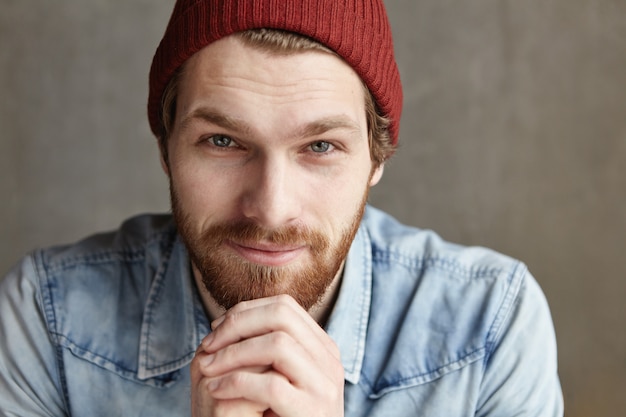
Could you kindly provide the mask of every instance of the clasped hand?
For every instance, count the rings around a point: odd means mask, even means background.
[[[314,416],[337,417],[343,416],[343,396],[344,376],[338,348],[332,340],[307,312],[290,297],[283,295],[239,303],[211,324],[213,332],[204,339],[191,363],[192,409],[194,417],[206,416],[215,417],[240,416],[244,417],[263,416],[291,417],[296,416]]]

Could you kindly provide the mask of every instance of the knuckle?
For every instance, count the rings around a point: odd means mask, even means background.
[[[323,385],[317,388],[319,389],[318,394],[326,403],[331,404],[335,404],[343,399],[343,381],[340,382],[338,381],[331,382]]]
[[[238,321],[239,315],[236,311],[228,311],[225,316],[222,324],[219,328],[228,328],[234,326],[235,326]]]
[[[270,339],[272,346],[276,349],[282,350],[290,345],[292,340],[290,336],[286,332],[282,331],[276,331],[271,333]]]
[[[275,401],[278,400],[283,400],[286,398],[285,393],[286,392],[285,387],[285,381],[283,377],[277,373],[272,373],[268,379],[266,387],[267,391],[267,395]]]
[[[227,378],[227,382],[230,387],[235,390],[239,391],[246,386],[246,380],[247,382],[246,374],[241,372],[236,372],[232,374]]]
[[[251,301],[241,301],[231,307],[228,311],[237,312],[243,310],[244,310],[247,308]]]
[[[241,350],[241,346],[238,344],[232,344],[222,349],[215,354],[216,356],[215,363],[226,363],[239,364],[239,360],[240,356],[239,353]]]
[[[274,303],[270,305],[270,311],[273,316],[280,320],[291,316],[293,309],[291,305],[287,302],[277,302],[279,303]]]
[[[295,301],[292,296],[285,294],[281,294],[276,297],[276,301],[281,304],[289,304],[287,305],[294,303]]]

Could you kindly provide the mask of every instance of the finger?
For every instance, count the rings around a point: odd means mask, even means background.
[[[227,345],[235,343],[241,340],[276,331],[283,331],[292,335],[295,340],[306,341],[306,345],[312,353],[326,352],[339,359],[339,351],[336,345],[324,331],[297,302],[288,296],[278,296],[255,300],[238,304],[215,322],[215,330],[202,342],[206,352],[214,352]]]
[[[214,404],[204,410],[205,412],[203,415],[214,417],[239,417],[243,416],[250,417],[262,417],[266,416],[265,412],[267,409],[263,406],[248,400],[239,399],[237,400],[222,400],[214,401]]]
[[[258,404],[271,410],[272,415],[287,416],[301,415],[303,410],[314,410],[327,407],[330,403],[334,412],[328,415],[343,415],[343,389],[326,386],[319,387],[318,392],[312,393],[297,389],[281,374],[272,370],[262,374],[242,372],[234,372],[211,381],[209,388],[213,397],[220,400],[227,400],[241,397]],[[316,401],[324,397],[324,403]]]
[[[266,416],[267,407],[246,399],[217,399],[211,396],[208,389],[204,389],[200,395],[196,395],[196,399],[192,393],[192,417],[206,416],[215,417],[261,417]]]
[[[325,357],[322,362],[313,357],[300,343],[284,332],[278,331],[241,341],[227,346],[212,354],[205,354],[200,362],[201,372],[208,377],[217,377],[244,368],[262,370],[274,369],[284,375],[296,386],[305,387],[314,382],[325,384],[338,380],[343,381],[343,368],[340,362],[331,357]]]
[[[279,415],[293,415],[293,413],[285,413],[285,403],[292,402],[296,392],[285,377],[277,372],[271,371],[262,374],[243,371],[237,371],[223,376],[219,378],[212,379],[208,387],[212,397],[220,401],[226,401],[238,399],[244,399],[258,405],[266,410],[271,408]]]
[[[270,407],[270,411],[266,411],[264,416],[274,412],[278,416],[300,415],[303,410],[313,410],[321,408],[332,411],[327,415],[341,415],[344,383],[343,368],[339,359],[325,350],[323,341],[317,341],[318,336],[305,325],[286,301],[275,299],[271,302],[249,304],[239,311],[233,310],[233,318],[226,317],[214,331],[214,343],[208,351],[202,351],[203,358],[209,358],[202,372],[209,376],[212,383],[210,394],[219,400],[244,399]],[[220,345],[220,339],[236,341],[214,351],[215,347]],[[271,371],[259,372],[259,366],[273,366]],[[322,332],[323,337],[330,341],[329,336]],[[289,331],[278,330],[282,326]],[[273,378],[262,378],[269,375]]]
[[[201,371],[201,360],[208,355],[200,351],[194,358],[191,365],[191,377],[192,385],[191,394],[192,416],[197,417],[203,416],[220,417],[234,417],[238,416],[259,417],[266,415],[267,408],[262,405],[242,398],[236,399],[220,400],[213,397],[208,387],[212,380],[204,376]],[[263,372],[267,369],[250,369],[249,372]]]
[[[192,361],[191,366],[191,376],[192,384],[198,382],[204,378],[210,378],[220,376],[220,372],[216,372],[213,368],[208,367],[213,361],[212,355],[206,353],[200,350],[196,355]],[[260,373],[266,372],[271,369],[271,366],[259,365],[258,366],[251,365],[243,367],[246,371]]]
[[[251,300],[239,303],[230,309],[224,314],[216,319],[211,324],[212,329],[219,327],[228,315],[240,313],[244,311],[253,309],[278,303],[283,303],[292,307],[294,311],[311,329],[313,331],[320,333],[324,333],[324,330],[320,326],[301,305],[296,302],[291,296],[284,294],[280,295]]]

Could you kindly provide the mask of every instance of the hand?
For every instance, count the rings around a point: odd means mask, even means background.
[[[195,416],[277,416],[281,417],[302,416],[317,416],[338,417],[343,416],[343,396],[344,376],[338,348],[318,324],[290,297],[284,295],[240,303],[212,323],[213,331],[202,343],[192,363],[192,404]]]
[[[191,395],[192,417],[221,417],[236,416],[240,417],[253,416],[270,416],[264,413],[267,408],[263,405],[257,404],[242,398],[234,400],[223,400],[219,401],[211,396],[209,386],[212,381],[212,379],[203,375],[201,367],[208,355],[200,345],[197,350],[196,354],[191,364],[191,374],[192,388]],[[255,371],[261,372],[260,368]],[[256,370],[251,368],[250,371]]]

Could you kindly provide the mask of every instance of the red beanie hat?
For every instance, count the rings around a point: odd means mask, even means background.
[[[362,79],[374,97],[380,110],[391,122],[389,128],[393,143],[397,144],[402,102],[402,92],[399,74],[394,56],[391,30],[382,0],[177,0],[163,39],[155,52],[150,73],[150,87],[148,103],[148,113],[151,129],[156,136],[161,132],[161,105],[163,92],[174,73],[191,56],[209,44],[232,33],[258,28],[279,29],[298,33],[310,37],[332,49],[346,61]]]

